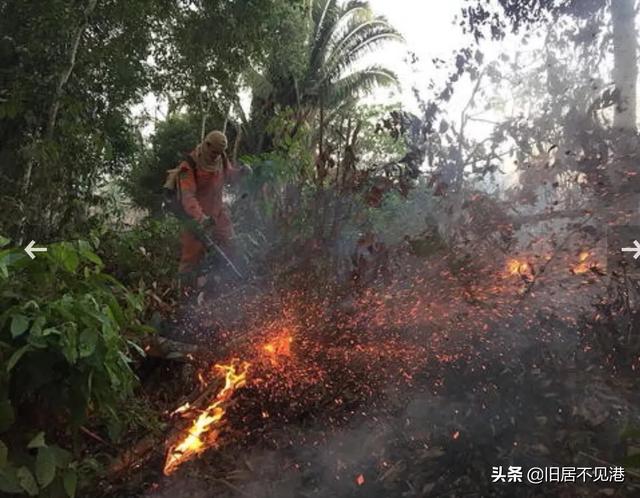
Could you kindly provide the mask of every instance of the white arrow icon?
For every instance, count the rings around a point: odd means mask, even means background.
[[[32,240],[27,246],[24,250],[28,254],[31,259],[35,259],[35,252],[47,252],[47,248],[43,247],[34,247],[36,241]]]
[[[639,240],[634,240],[634,243],[633,241],[635,247],[624,247],[622,248],[622,252],[632,252],[636,253],[633,256],[634,259],[638,259],[640,256],[640,242],[637,241]]]

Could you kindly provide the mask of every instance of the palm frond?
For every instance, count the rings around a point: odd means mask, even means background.
[[[344,25],[348,24],[350,20],[357,18],[364,19],[372,15],[368,2],[360,0],[352,0],[347,5],[339,6],[336,1],[328,0],[314,0],[314,12],[313,21],[314,25],[310,48],[309,67],[310,76],[317,81],[317,77],[325,62],[331,46],[335,43],[336,33],[340,31]]]
[[[313,22],[313,34],[311,38],[311,60],[315,59],[322,47],[324,39],[326,40],[328,32],[334,27],[340,10],[337,4],[337,0],[314,0],[312,20]]]
[[[350,29],[344,33],[339,41],[337,41],[334,48],[328,57],[323,66],[324,77],[333,78],[339,77],[342,72],[346,70],[361,58],[365,53],[373,50],[382,43],[390,41],[403,41],[403,36],[385,20],[381,18],[377,18],[363,23],[356,23],[349,26]]]
[[[375,87],[395,86],[399,86],[399,80],[397,76],[393,71],[378,65],[373,65],[364,69],[356,71],[338,80],[330,89],[327,99],[327,105],[333,107],[346,100],[351,98],[358,97],[371,92]]]

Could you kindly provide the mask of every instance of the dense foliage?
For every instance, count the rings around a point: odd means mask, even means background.
[[[0,343],[3,368],[0,379],[0,423],[4,452],[1,487],[6,491],[14,491],[17,485],[32,495],[38,494],[38,489],[48,490],[60,467],[60,475],[65,473],[71,459],[62,449],[44,444],[51,440],[71,442],[81,426],[89,421],[118,425],[122,416],[121,405],[132,394],[136,380],[131,364],[143,352],[136,344],[144,330],[136,317],[142,309],[142,298],[102,271],[104,265],[87,241],[53,243],[47,253],[32,261],[21,251],[5,248],[0,253]],[[65,474],[67,492],[72,496],[75,485],[70,483],[75,477]],[[28,441],[39,431],[43,431],[36,443]],[[37,483],[28,477],[33,469],[34,461]],[[3,239],[3,245],[8,245],[8,239]]]

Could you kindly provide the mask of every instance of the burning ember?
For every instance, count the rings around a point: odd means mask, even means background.
[[[532,278],[534,273],[531,265],[527,262],[512,258],[507,263],[507,270],[508,274],[515,276],[520,276],[524,278],[528,279]]]
[[[578,263],[572,266],[570,272],[576,275],[584,274],[591,271],[598,269],[598,264],[590,260],[592,253],[585,251],[581,251],[578,257]]]
[[[286,329],[282,334],[275,337],[263,346],[263,351],[268,356],[269,360],[272,364],[277,364],[280,357],[287,357],[291,356],[291,345],[293,338]]]
[[[193,457],[201,453],[216,442],[219,433],[215,428],[222,420],[226,412],[224,405],[231,397],[236,389],[243,386],[246,382],[247,373],[250,365],[247,361],[240,363],[235,359],[230,364],[224,365],[217,364],[214,368],[219,374],[224,375],[225,384],[212,403],[201,413],[188,430],[186,435],[173,447],[168,452],[164,468],[164,474],[169,475],[183,463]]]

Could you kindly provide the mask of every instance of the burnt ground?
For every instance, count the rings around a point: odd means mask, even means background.
[[[219,444],[167,477],[161,475],[163,455],[159,454],[140,471],[144,478],[110,496],[187,497],[403,497],[436,496],[519,497],[640,496],[640,474],[628,467],[625,483],[569,483],[561,484],[491,483],[492,466],[543,467],[547,466],[602,467],[622,464],[635,443],[622,433],[640,426],[640,405],[634,367],[618,370],[588,325],[598,311],[591,305],[607,286],[602,276],[592,272],[580,276],[566,270],[569,256],[557,258],[543,276],[505,275],[502,260],[480,267],[452,270],[450,261],[404,258],[391,282],[379,282],[354,294],[333,289],[279,292],[262,288],[242,295],[241,303],[226,303],[225,309],[244,308],[243,317],[227,324],[209,322],[194,328],[194,341],[211,344],[221,342],[243,328],[233,356],[251,360],[253,369],[245,387],[238,389],[228,409]],[[291,355],[267,363],[260,358],[260,344],[282,328],[292,332]],[[201,313],[219,320],[221,307],[213,302]],[[206,338],[207,329],[217,332]]]

